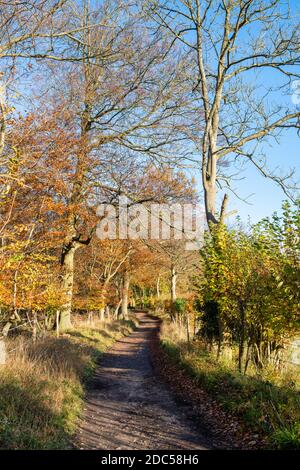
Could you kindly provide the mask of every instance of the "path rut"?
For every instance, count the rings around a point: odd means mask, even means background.
[[[185,450],[207,449],[210,447],[204,434],[200,434],[198,429],[191,419],[187,416],[185,405],[176,402],[172,394],[166,387],[155,375],[151,363],[149,345],[159,326],[158,321],[143,313],[138,313],[140,325],[132,334],[115,343],[114,347],[104,356],[96,370],[94,378],[86,396],[84,413],[80,421],[75,444],[76,448],[83,449],[120,450]]]

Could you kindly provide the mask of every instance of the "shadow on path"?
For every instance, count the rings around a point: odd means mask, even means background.
[[[185,415],[184,405],[176,403],[170,391],[160,382],[153,372],[150,359],[149,343],[159,327],[159,321],[150,317],[144,313],[138,313],[140,324],[136,331],[129,336],[117,342],[111,350],[105,354],[98,367],[86,397],[84,412],[79,424],[75,446],[80,449],[135,450],[159,450],[207,449],[210,447],[205,437],[200,435],[195,425]]]

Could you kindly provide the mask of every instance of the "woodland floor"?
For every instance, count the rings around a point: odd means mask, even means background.
[[[140,324],[133,333],[116,342],[113,348],[104,355],[96,370],[87,392],[85,400],[84,412],[80,420],[75,441],[75,449],[127,450],[156,450],[253,449],[265,448],[264,438],[246,429],[236,416],[224,411],[213,397],[206,392],[187,374],[179,367],[171,361],[159,344],[159,335],[160,321],[140,311],[137,315]]]
[[[170,449],[174,450],[193,449],[211,449],[212,445],[206,433],[191,417],[191,407],[177,401],[170,389],[166,386],[154,371],[151,359],[151,346],[156,340],[159,327],[159,321],[143,313],[138,313],[140,324],[135,332],[119,341],[115,345],[109,352],[105,354],[96,370],[94,377],[87,392],[83,416],[80,421],[74,447],[81,449],[134,450],[145,450]]]

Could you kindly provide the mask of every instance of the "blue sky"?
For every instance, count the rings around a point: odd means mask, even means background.
[[[240,200],[232,194],[229,201],[230,210],[236,209],[243,220],[246,220],[249,216],[252,222],[255,222],[263,217],[270,215],[275,211],[280,212],[282,201],[287,198],[282,189],[271,180],[267,179],[260,175],[255,167],[249,164],[247,168],[243,173],[244,179],[235,183],[234,187],[241,198],[248,198],[247,203]],[[273,143],[273,146],[264,146],[268,157],[268,165],[273,169],[277,168],[280,174],[288,173],[291,168],[296,168],[295,179],[300,181],[300,139],[295,130],[291,130],[283,135],[279,144]]]
[[[242,219],[246,221],[250,217],[251,221],[255,222],[263,217],[270,215],[275,211],[280,212],[282,202],[286,197],[282,190],[273,182],[261,176],[255,168],[249,164],[245,169],[242,174],[243,179],[234,183],[233,186],[240,198],[247,199],[247,203],[241,200],[232,193],[229,193],[230,197],[229,202],[229,210],[236,210]],[[300,139],[295,130],[290,130],[283,134],[278,144],[273,140],[271,145],[264,145],[264,150],[268,158],[268,164],[271,169],[278,168],[281,174],[287,173],[292,168],[296,169],[295,179],[300,181]],[[278,92],[272,96],[275,102],[284,102],[291,105],[291,110],[295,110],[296,106],[292,104],[291,96],[283,96]],[[273,82],[276,86],[276,77],[272,71],[266,71],[263,78],[268,83]],[[300,4],[300,0],[291,0],[291,5],[295,14],[299,16]],[[197,169],[194,173],[200,190],[201,186],[199,170]],[[92,5],[101,4],[101,0],[92,0]],[[224,193],[220,192],[220,197]]]
[[[282,189],[271,180],[263,177],[254,166],[249,163],[241,175],[242,180],[234,182],[233,187],[238,196],[243,199],[247,199],[247,203],[237,197],[232,193],[229,192],[229,211],[236,210],[239,216],[245,221],[250,217],[251,222],[255,222],[266,216],[270,215],[276,211],[280,213],[281,207],[283,200],[287,198]],[[292,168],[295,169],[294,180],[299,182],[298,187],[300,189],[300,138],[295,129],[291,129],[283,132],[278,143],[273,139],[263,145],[258,151],[262,149],[267,158],[267,166],[282,176],[289,173]],[[292,89],[289,94],[286,90],[283,91],[274,91],[270,97],[270,106],[280,104],[288,106],[290,112],[294,112],[300,109],[300,103],[297,107],[292,101]],[[266,87],[271,86],[276,88],[282,84],[282,77],[271,69],[266,69],[259,75],[257,83],[260,85],[265,83]],[[298,20],[300,16],[300,0],[290,0],[291,11]],[[250,75],[250,81],[256,82],[256,77]],[[294,195],[300,197],[299,189]],[[225,193],[220,191],[219,198]],[[300,75],[300,66],[298,72]],[[258,95],[262,92],[258,91]]]
[[[239,214],[243,220],[250,216],[251,220],[255,222],[263,217],[270,215],[275,211],[280,212],[282,201],[287,198],[283,191],[273,182],[261,176],[254,167],[249,166],[243,176],[246,178],[235,185],[240,196],[243,197],[253,194],[249,199],[251,206],[231,195],[231,208],[238,210]],[[265,146],[264,150],[268,158],[268,165],[273,169],[277,168],[281,174],[289,173],[290,168],[295,168],[295,180],[300,182],[300,138],[297,134],[296,130],[289,130],[283,134],[278,145],[274,140],[271,145]],[[279,93],[272,98],[289,103],[291,112],[295,112],[297,108],[292,102],[292,96],[283,96]],[[299,0],[290,0],[291,11],[299,18]],[[266,80],[269,81],[273,80],[276,85],[276,79],[272,71],[266,72]],[[296,194],[300,197],[299,188]],[[300,109],[300,105],[298,105],[298,110]],[[300,66],[298,71],[300,74]]]

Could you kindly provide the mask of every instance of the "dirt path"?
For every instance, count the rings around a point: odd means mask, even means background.
[[[185,405],[178,405],[166,387],[154,376],[150,360],[149,344],[158,327],[158,322],[143,313],[139,313],[140,325],[135,332],[119,341],[115,345],[104,357],[96,371],[94,379],[86,398],[84,414],[79,424],[79,428],[76,440],[76,447],[82,449],[94,449],[121,450],[146,449],[150,450],[165,449],[179,450],[186,449],[206,449],[210,447],[205,437],[200,435],[194,424],[186,415]]]

